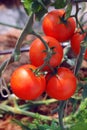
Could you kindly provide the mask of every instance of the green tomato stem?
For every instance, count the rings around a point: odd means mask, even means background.
[[[58,109],[58,113],[59,117],[58,118],[61,130],[65,130],[63,122],[63,119],[64,109],[66,102],[67,101],[60,101],[59,108]]]
[[[49,104],[58,102],[58,100],[54,99],[46,99],[48,100],[35,101],[28,101],[28,103],[20,106],[20,108],[26,108],[24,109],[34,106],[44,105],[42,104],[46,105],[50,105]]]
[[[77,77],[77,75],[81,67],[84,56],[86,50],[86,46],[82,45],[81,44],[81,48],[80,53],[77,58],[76,65],[75,66],[74,73]]]
[[[11,56],[9,57],[11,58],[9,58],[1,64],[0,69],[0,77],[2,74],[2,72],[4,72],[8,65],[9,64],[19,59],[20,53],[20,49],[23,41],[27,34],[31,32],[32,28],[33,20],[34,14],[33,14],[29,17],[28,21],[25,26],[19,38],[16,43],[14,50]]]
[[[47,51],[48,50],[50,49],[48,45],[44,39],[36,32],[33,30],[32,30],[31,34],[35,35],[37,37],[41,40],[44,45]]]
[[[11,112],[9,113],[14,113],[15,114],[28,116],[39,119],[43,121],[45,120],[46,121],[51,121],[54,119],[49,116],[42,115],[37,113],[27,111],[20,108],[16,105],[17,106],[12,107],[4,104],[0,104],[0,110],[4,111],[8,113]],[[54,120],[57,122],[57,121],[55,118]]]

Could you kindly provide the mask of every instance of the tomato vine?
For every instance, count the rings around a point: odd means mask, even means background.
[[[29,16],[28,20],[20,36],[15,45],[14,50],[11,55],[10,58],[3,62],[0,67],[0,72],[1,82],[3,74],[7,68],[7,66],[13,62],[18,61],[21,55],[21,49],[22,43],[24,39],[26,36],[31,34],[35,36],[36,36],[36,40],[38,37],[37,43],[35,40],[35,42],[38,46],[34,50],[30,51],[30,58],[31,64],[35,65],[36,66],[32,60],[31,59],[31,54],[33,58],[37,57],[36,62],[40,59],[39,63],[43,58],[43,64],[37,65],[36,72],[40,72],[38,77],[33,71],[29,71],[27,67],[27,75],[31,77],[29,78],[27,80],[26,75],[24,78],[26,79],[23,83],[28,85],[25,90],[25,85],[21,84],[22,85],[19,85],[18,80],[23,80],[23,78],[19,78],[22,76],[18,74],[18,79],[13,76],[13,80],[11,80],[11,86],[13,89],[13,93],[15,93],[18,97],[23,99],[24,100],[32,100],[36,98],[41,95],[44,90],[48,93],[49,96],[54,98],[60,100],[60,103],[58,107],[55,111],[57,111],[59,116],[58,121],[61,128],[61,130],[65,130],[65,127],[63,121],[64,111],[65,105],[66,107],[66,102],[75,92],[77,83],[75,78],[77,77],[78,79],[78,71],[79,73],[84,58],[84,54],[87,48],[87,33],[86,30],[83,25],[79,20],[78,16],[79,12],[81,9],[79,7],[79,3],[84,2],[82,1],[87,2],[86,0],[61,0],[64,2],[63,3],[56,0],[53,1],[49,0],[48,1],[44,0],[34,0],[36,1],[28,0],[22,0],[22,2],[26,12]],[[78,29],[80,29],[82,34],[86,33],[85,37],[81,43],[80,47],[80,51],[75,60],[75,64],[74,65],[73,70],[66,69],[68,70],[64,72],[65,68],[63,71],[60,70],[63,62],[62,59],[63,56],[62,51],[63,48],[62,43],[71,40],[74,34],[77,30]],[[42,20],[43,32],[44,37],[39,34],[33,29],[33,25],[35,21],[36,20]],[[44,84],[44,88],[43,91],[39,92],[39,94],[34,95],[33,90],[30,93],[30,97],[27,97],[25,91],[29,90],[30,92],[32,85],[34,90],[35,88],[35,84],[39,84],[37,85],[37,89],[40,84],[40,88]],[[47,73],[51,72],[51,77],[48,79],[47,84],[43,83],[41,78],[40,80],[40,77],[42,73],[43,75],[43,70]],[[57,44],[61,45],[61,55],[59,51],[58,49],[58,52],[59,56],[56,56],[58,47],[53,43],[54,45],[50,46],[51,42],[56,41],[58,40],[59,41]],[[54,63],[53,62],[57,61],[57,57],[59,61],[59,57],[60,55],[61,59],[59,63],[55,65],[51,65]],[[48,11],[49,6],[55,6],[53,7],[57,8],[52,11]],[[75,14],[71,14],[73,6],[74,4],[76,9]],[[47,41],[47,39],[46,39],[48,36],[56,39],[55,40],[50,38],[48,38],[52,40]],[[2,87],[0,93],[3,92],[3,88],[4,89],[8,92],[7,88]],[[47,66],[47,64],[50,69],[51,70],[44,69],[43,68]],[[9,111],[13,112],[14,108],[13,110],[11,107],[8,107]],[[39,47],[42,42],[42,50],[37,48]],[[33,113],[27,113],[33,117],[34,117]],[[26,115],[27,112],[25,112],[21,110],[21,112],[22,112]],[[72,92],[71,92],[70,87],[72,87],[73,94]],[[18,109],[17,113],[20,113],[19,107]],[[70,18],[73,22],[68,21]],[[32,78],[31,82],[27,82]],[[46,119],[43,115],[42,118]],[[61,6],[64,10],[64,12],[61,8]],[[53,84],[55,84],[55,85],[53,89]],[[48,117],[47,120],[51,120]],[[35,43],[31,43],[31,45],[34,44]],[[64,90],[61,90],[61,86],[62,88]],[[36,88],[36,94],[37,92],[38,88],[37,90]],[[31,48],[32,47],[30,45],[30,50]],[[69,92],[69,96],[67,96],[68,94]],[[23,69],[22,67],[19,68]],[[63,13],[59,13],[62,12],[63,11]],[[43,19],[40,18],[44,17],[43,18]],[[20,90],[17,89],[20,88]],[[74,21],[75,18],[75,23]],[[76,26],[75,24],[76,21]],[[35,52],[36,49],[36,54]],[[52,62],[51,60],[52,57]],[[74,73],[71,72],[73,71]],[[29,85],[32,84],[31,86]],[[22,92],[23,89],[23,94]],[[29,94],[28,92],[27,95]],[[60,8],[59,7],[60,4]]]

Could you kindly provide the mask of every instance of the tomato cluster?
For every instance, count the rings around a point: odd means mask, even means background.
[[[63,57],[63,48],[61,43],[59,42],[64,42],[71,39],[73,45],[73,39],[72,37],[74,34],[76,26],[76,23],[74,19],[72,18],[65,19],[65,15],[66,15],[64,10],[60,9],[61,10],[54,10],[46,14],[46,16],[44,16],[42,23],[42,27],[44,32],[44,36],[42,36],[43,41],[41,39],[37,38],[31,43],[29,54],[31,64],[24,65],[16,69],[13,73],[11,77],[11,86],[12,90],[18,97],[23,99],[26,100],[33,100],[40,96],[43,92],[45,92],[51,97],[60,100],[66,100],[72,96],[75,93],[77,84],[76,81],[77,81],[75,76],[71,70],[65,67],[59,67],[60,63],[61,64]],[[42,73],[45,71],[47,73]],[[44,40],[45,43],[43,43]]]

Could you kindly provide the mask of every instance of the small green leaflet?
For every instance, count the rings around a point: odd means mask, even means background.
[[[65,7],[67,2],[66,1],[68,0],[55,0],[55,3],[54,1],[53,6],[57,9],[64,8]]]

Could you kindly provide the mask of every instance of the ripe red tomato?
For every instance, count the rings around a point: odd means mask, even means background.
[[[35,66],[28,64],[30,65],[26,64],[28,65],[24,65],[16,69],[13,73],[11,77],[11,88],[14,94],[20,98],[26,100],[31,100],[35,99],[41,95],[45,90],[46,83],[45,79],[46,78],[42,75],[37,76],[33,71],[37,68]]]
[[[49,36],[51,36],[55,38],[60,42],[64,42],[70,39],[74,32],[76,27],[76,23],[74,19],[72,18],[68,18],[65,22],[63,18],[63,17],[65,13],[65,11],[61,9],[60,10],[58,9],[56,10],[54,10],[46,14],[48,15],[44,16],[42,23],[42,27],[45,34]]]
[[[73,51],[75,54],[76,55],[78,55],[80,52],[80,45],[82,41],[83,41],[85,37],[85,32],[84,34],[78,33],[80,32],[75,32],[71,39],[71,47]],[[85,58],[87,61],[87,48],[84,56],[84,60]]]
[[[40,39],[38,38],[37,38],[31,43],[30,52],[29,50],[30,60],[33,65],[34,65],[38,67],[42,65],[44,62],[45,57],[46,59],[47,54],[46,49],[44,45]],[[49,65],[53,67],[55,67],[59,65],[63,57],[63,49],[59,42],[55,39],[51,37],[45,36],[41,37],[46,41],[49,47],[52,48],[54,47],[53,52],[54,53],[50,59],[49,61]],[[47,67],[43,68],[48,70],[50,68],[46,66]]]
[[[72,71],[67,68],[63,67],[62,67],[58,69],[57,75],[52,76],[48,81],[46,89],[47,94],[51,97],[59,100],[66,100],[72,96],[75,92],[76,88],[76,78],[72,72]]]

